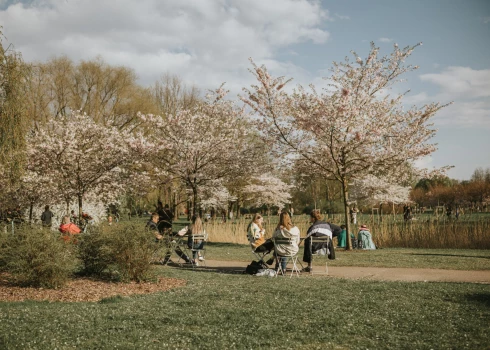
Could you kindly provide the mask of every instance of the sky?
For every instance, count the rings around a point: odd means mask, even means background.
[[[392,93],[401,93],[410,90],[405,99],[406,106],[422,106],[428,102],[454,103],[438,113],[433,120],[438,131],[432,142],[438,143],[438,150],[429,157],[417,162],[419,166],[431,168],[452,165],[447,175],[458,180],[469,179],[477,167],[490,168],[490,0],[352,0],[336,1],[290,0],[46,0],[21,1],[0,0],[0,19],[5,43],[12,43],[27,62],[44,61],[64,54],[76,62],[101,56],[108,64],[132,67],[142,86],[150,86],[165,73],[177,74],[186,84],[195,85],[203,91],[217,88],[224,82],[233,97],[254,82],[250,71],[250,56],[257,64],[264,64],[273,75],[282,75],[293,78],[293,84],[324,86],[333,61],[343,60],[353,49],[360,57],[367,57],[371,40],[379,47],[382,55],[390,53],[395,43],[402,47],[422,42],[407,62],[421,67],[405,77],[407,81],[396,85]]]

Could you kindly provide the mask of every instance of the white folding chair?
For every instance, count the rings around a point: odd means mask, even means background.
[[[281,258],[286,258],[286,266],[290,261],[292,264],[290,279],[295,274],[299,277],[300,270],[297,265],[298,261],[297,253],[288,255],[281,255],[277,254],[278,250],[277,247],[284,245],[293,245],[293,240],[290,238],[279,238],[272,238],[274,245],[274,249],[276,256],[275,256],[278,267],[277,271],[276,276],[280,273],[285,276],[286,271],[282,269]]]
[[[335,253],[331,237],[327,235],[322,236],[311,236],[310,246],[312,253],[312,263],[313,261],[313,257],[317,257],[323,256],[325,259],[325,274],[329,275],[328,274],[328,254],[329,250],[331,255],[335,256]],[[313,246],[320,246],[323,248],[319,250],[318,249],[316,254],[313,254]],[[323,274],[323,272],[313,272],[317,269],[312,269],[309,274]],[[322,254],[322,250],[324,250],[324,254]]]
[[[205,243],[207,239],[208,238],[206,233],[201,234],[191,235],[191,240],[192,244],[189,250],[191,254],[190,255],[192,266],[194,268],[198,266],[199,266],[199,259],[194,259],[194,254],[195,252],[198,257],[199,252],[204,259],[200,262],[205,266],[206,266],[205,257]],[[203,243],[201,248],[194,248],[194,246],[202,245],[200,244]]]

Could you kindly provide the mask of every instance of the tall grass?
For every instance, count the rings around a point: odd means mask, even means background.
[[[406,248],[428,248],[475,249],[490,249],[490,216],[468,216],[455,220],[449,220],[445,217],[421,216],[416,220],[405,222],[401,216],[384,215],[381,220],[379,216],[361,215],[358,224],[367,224],[377,246],[389,248],[401,247]],[[211,221],[206,224],[206,230],[209,234],[210,242],[222,242],[242,244],[247,244],[246,232],[250,219],[240,218],[222,224],[221,220]],[[307,230],[310,225],[308,216],[302,215],[293,218],[295,224],[300,230],[302,237],[306,234]],[[278,216],[265,217],[266,236],[271,236],[278,222]],[[327,221],[340,225],[343,221],[343,215],[331,215]],[[356,235],[358,227],[351,227],[352,232]]]

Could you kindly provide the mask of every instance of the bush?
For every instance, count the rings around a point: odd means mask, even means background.
[[[161,249],[161,245],[156,245],[153,239],[153,235],[149,234],[145,229],[132,224],[109,227],[98,227],[92,234],[82,235],[79,246],[79,257],[82,262],[84,273],[100,277],[107,272],[124,280],[130,280],[141,281],[146,279],[151,268],[151,264],[158,249]]]
[[[2,234],[0,250],[2,270],[7,272],[11,275],[13,282],[29,286],[49,288],[58,288],[63,286],[70,278],[78,265],[78,261],[74,253],[73,244],[66,244],[60,237],[60,235],[51,231],[38,228],[31,228],[25,227],[21,230],[16,230],[15,234]]]
[[[109,269],[110,266],[114,264],[115,260],[111,245],[111,239],[115,234],[113,231],[99,227],[94,227],[90,233],[80,235],[78,250],[78,256],[82,264],[82,272],[83,274],[101,277],[104,272]]]
[[[148,277],[153,259],[158,250],[161,249],[161,245],[155,244],[152,234],[148,233],[144,228],[133,225],[129,225],[119,229],[110,244],[114,255],[114,259],[123,280],[128,280],[143,281]]]

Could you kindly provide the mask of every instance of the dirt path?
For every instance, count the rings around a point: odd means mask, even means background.
[[[448,282],[483,283],[490,284],[490,271],[484,270],[471,270],[473,271],[459,270],[429,269],[401,268],[363,267],[348,267],[328,266],[328,276],[341,278],[358,279],[389,281],[409,281]],[[248,263],[240,261],[226,261],[206,260],[206,268],[231,273],[239,273],[243,271]],[[319,271],[323,269],[319,266],[314,266],[314,272]],[[302,275],[310,276],[309,272]]]

